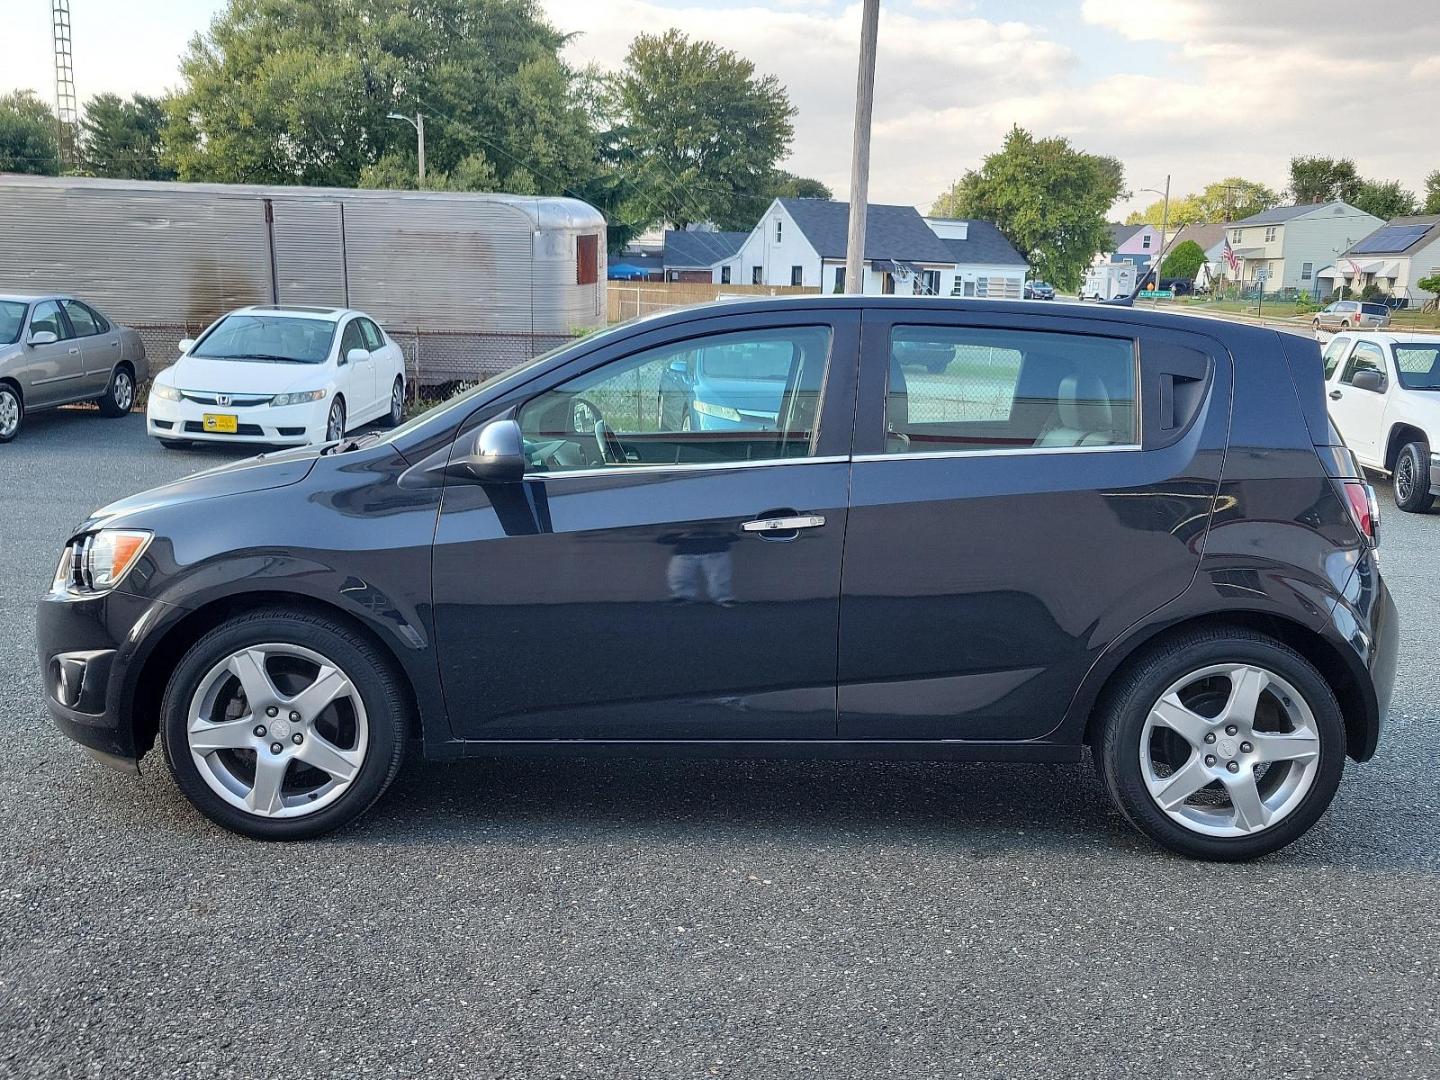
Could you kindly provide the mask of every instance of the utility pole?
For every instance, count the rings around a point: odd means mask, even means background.
[[[1158,294],[1161,288],[1161,277],[1166,246],[1166,237],[1168,229],[1168,210],[1171,181],[1171,175],[1167,174],[1164,191],[1164,202],[1162,212],[1162,225],[1160,239],[1160,244],[1155,273],[1155,289],[1156,295],[1152,306],[1158,307]]]
[[[879,0],[864,0],[861,28],[861,42],[857,83],[850,194],[850,210],[846,260],[846,292],[851,294],[863,293],[864,256],[868,194],[868,182],[879,10]]]
[[[413,119],[406,115],[394,112],[386,114],[388,119],[404,121],[410,124],[416,130],[418,145],[418,187],[423,190],[425,186],[425,148],[424,117],[418,110]]]

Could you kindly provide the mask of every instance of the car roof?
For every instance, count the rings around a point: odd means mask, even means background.
[[[5,293],[0,295],[0,300],[24,303],[34,303],[39,301],[55,299],[74,299],[67,294],[31,294]]]
[[[1440,345],[1440,332],[1429,333],[1417,332],[1378,332],[1367,331],[1360,333],[1337,334],[1335,338],[1358,341],[1372,341],[1391,344],[1417,344]]]
[[[252,305],[233,310],[227,314],[271,315],[280,317],[318,319],[337,322],[348,316],[364,314],[353,309],[317,306],[291,305]]]

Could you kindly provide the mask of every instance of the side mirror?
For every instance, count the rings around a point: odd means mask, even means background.
[[[495,419],[485,425],[478,433],[471,454],[461,463],[465,473],[475,480],[483,482],[515,482],[523,479],[526,463],[521,429],[514,419]]]
[[[1383,393],[1387,385],[1387,380],[1385,374],[1375,369],[1365,369],[1355,373],[1352,379],[1352,385],[1357,388],[1377,393]]]
[[[346,362],[355,363],[363,362],[369,360],[371,355],[366,349],[356,347],[349,350],[345,354],[343,358]]]
[[[195,339],[189,338],[179,340],[177,348],[181,354],[187,354],[195,344]]]
[[[28,339],[28,343],[32,346],[36,346],[50,344],[57,342],[58,338],[54,332],[47,330],[42,330],[31,333]]]

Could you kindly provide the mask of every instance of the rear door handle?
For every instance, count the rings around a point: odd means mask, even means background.
[[[825,517],[818,515],[802,515],[794,516],[756,519],[742,524],[742,531],[762,534],[784,532],[820,527],[825,524]]]
[[[1337,389],[1333,390],[1329,393],[1329,397],[1333,400],[1340,400],[1342,397],[1342,393]]]

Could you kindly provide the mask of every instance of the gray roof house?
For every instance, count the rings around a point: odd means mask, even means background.
[[[704,281],[721,282],[721,268],[727,264],[733,264],[734,258],[749,235],[749,232],[695,230],[666,230],[664,234],[664,279],[668,281]]]
[[[1440,214],[1398,217],[1348,247],[1333,264],[1316,273],[1327,293],[1343,283],[1359,291],[1374,283],[1384,292],[1418,306],[1434,298],[1436,294],[1419,288],[1418,281],[1440,274]]]
[[[1246,282],[1263,281],[1266,290],[1295,289],[1305,293],[1324,291],[1325,283],[1319,280],[1318,271],[1335,263],[1335,251],[1343,251],[1384,224],[1380,219],[1342,201],[1334,201],[1273,208],[1227,225],[1228,237],[1232,250],[1241,263],[1238,277]]]
[[[911,205],[871,204],[867,209],[863,291],[867,293],[900,293],[930,295],[1020,297],[1028,263],[988,222],[925,218]],[[843,292],[850,211],[849,203],[829,200],[783,198],[774,200],[737,253],[734,280],[755,285],[818,287],[822,292]]]

